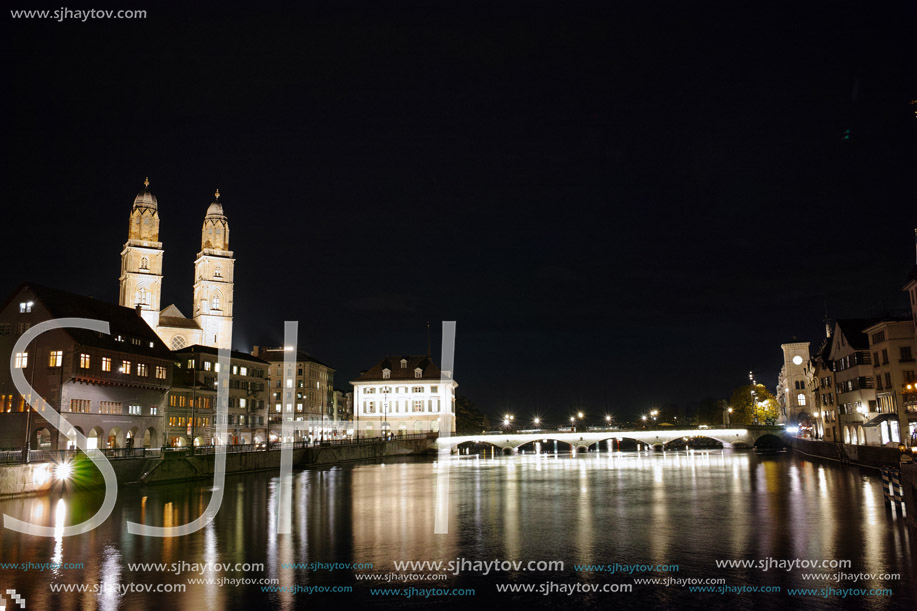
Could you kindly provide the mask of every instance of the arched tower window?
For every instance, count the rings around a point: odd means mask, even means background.
[[[211,301],[211,310],[221,310],[221,295],[219,292],[215,292],[212,296]]]
[[[150,295],[145,286],[141,285],[137,290],[136,295],[136,305],[150,306]]]
[[[220,265],[217,265],[214,270],[214,278],[221,278],[222,276],[222,269]]]
[[[148,257],[142,257],[140,263],[140,269],[143,270],[149,270],[149,261]]]

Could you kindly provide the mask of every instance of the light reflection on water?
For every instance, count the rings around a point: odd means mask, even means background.
[[[679,578],[725,578],[729,585],[801,587],[892,587],[893,598],[805,599],[805,609],[863,608],[877,611],[904,608],[914,600],[914,547],[902,519],[885,508],[879,477],[857,469],[798,460],[791,455],[759,456],[751,452],[685,451],[678,452],[569,455],[525,455],[450,461],[449,534],[434,535],[435,466],[430,460],[408,460],[303,471],[294,476],[293,535],[277,537],[277,475],[264,473],[227,477],[223,506],[214,521],[198,533],[178,538],[140,537],[126,533],[126,520],[171,527],[194,520],[206,507],[213,483],[199,482],[120,490],[116,508],[104,526],[82,536],[45,539],[2,530],[3,562],[83,562],[84,570],[1,571],[4,587],[17,589],[34,609],[205,609],[296,608],[304,603],[365,602],[381,608],[467,606],[469,599],[417,599],[369,597],[367,581],[357,581],[352,570],[308,570],[293,563],[372,563],[372,573],[381,579],[394,570],[393,561],[563,560],[566,568],[558,572],[449,576],[448,581],[372,584],[382,587],[470,587],[476,589],[475,605],[496,598],[495,583],[632,583],[632,577],[575,572],[572,564],[679,564]],[[802,601],[783,594],[741,595],[691,594],[685,588],[637,585],[632,594],[574,594],[577,607],[708,609],[711,604],[741,609],[793,609]],[[901,582],[832,583],[802,580],[798,570],[717,569],[714,559],[851,559],[850,573],[901,573]],[[3,513],[61,527],[91,517],[102,500],[98,493],[87,492],[66,497],[14,499],[0,502]],[[188,578],[218,578],[278,579],[280,585],[321,586],[350,585],[357,591],[347,594],[264,593],[259,585],[188,584]],[[196,563],[264,563],[264,570],[247,572],[131,571],[127,562]],[[185,594],[121,594],[114,588],[132,584],[185,584]],[[545,607],[574,601],[553,596],[503,594],[502,603]],[[100,593],[50,593],[49,584],[100,584]]]

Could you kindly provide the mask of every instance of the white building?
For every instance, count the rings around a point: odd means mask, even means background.
[[[233,293],[233,253],[229,249],[229,229],[217,189],[214,201],[207,210],[202,229],[202,246],[195,262],[193,292],[192,319],[187,318],[174,304],[160,310],[161,305],[163,249],[159,237],[158,199],[149,192],[149,179],[144,181],[144,190],[135,197],[130,217],[129,235],[121,254],[120,305],[141,310],[141,315],[169,348],[175,350],[194,345],[231,349]]]
[[[455,390],[458,385],[451,377],[451,372],[442,372],[429,356],[406,355],[402,356],[387,356],[351,383],[354,388],[354,424],[361,436],[400,435],[439,432],[441,418],[445,419],[449,432],[455,432]]]

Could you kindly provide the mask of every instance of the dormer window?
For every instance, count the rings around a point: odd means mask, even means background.
[[[19,313],[31,313],[33,304],[32,300],[27,302],[20,302],[19,307]]]
[[[419,368],[415,368],[414,373],[415,375],[415,379],[420,379],[422,376],[422,369],[418,367]]]
[[[407,365],[407,359],[401,359],[400,363],[402,369],[406,369]]]
[[[391,370],[387,368],[384,368],[382,372],[383,376],[383,379],[390,379],[391,374]]]

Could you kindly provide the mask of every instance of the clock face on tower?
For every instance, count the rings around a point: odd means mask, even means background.
[[[797,366],[802,364],[803,360],[802,356],[797,355],[795,356],[794,356],[792,360],[793,364],[797,365]]]

